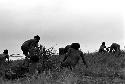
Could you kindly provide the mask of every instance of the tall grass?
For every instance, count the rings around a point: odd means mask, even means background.
[[[58,67],[60,63],[60,62],[63,58],[63,54],[62,56],[56,55],[51,57],[51,59],[54,64],[54,65],[57,69],[50,70],[46,73],[42,72],[41,74],[37,74],[37,73],[31,76],[29,76],[18,79],[11,81],[13,80],[3,80],[5,79],[1,77],[0,82],[0,84],[120,84],[125,84],[125,80],[124,82],[125,76],[125,69],[124,71],[125,63],[125,52],[123,51],[122,50],[120,54],[116,53],[100,53],[96,52],[92,53],[84,53],[86,62],[87,60],[88,68],[86,68],[82,62],[82,60],[80,60],[76,67],[71,71],[66,68],[62,70],[61,71]],[[24,60],[20,60],[16,61],[13,61],[9,64],[11,68],[12,67],[19,66],[23,61]]]

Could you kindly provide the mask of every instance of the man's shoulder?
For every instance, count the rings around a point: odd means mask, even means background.
[[[34,39],[30,39],[26,41],[23,43],[28,43],[36,41]]]
[[[35,39],[28,39],[30,40],[26,40],[29,41],[35,41]]]
[[[107,47],[105,45],[101,45],[100,48]]]

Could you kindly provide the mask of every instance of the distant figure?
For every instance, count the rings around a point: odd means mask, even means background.
[[[9,59],[8,50],[7,49],[5,50],[4,51],[1,55],[0,53],[0,69],[5,70],[7,66],[6,63],[6,58],[8,63],[9,63]]]
[[[24,55],[27,57],[29,57],[30,51],[31,50],[34,48],[38,48],[38,43],[40,39],[41,38],[37,35],[38,36],[34,36],[34,39],[31,39],[26,41],[22,44],[21,49],[22,50]]]
[[[105,52],[106,52],[105,47],[106,49],[105,42],[102,42],[102,44],[99,49],[99,51],[100,53]]]
[[[8,50],[7,49],[5,50],[4,51],[1,55],[0,53],[0,63],[3,62],[5,62],[7,58],[9,63],[9,59]]]
[[[120,45],[116,43],[112,43],[112,45],[110,47],[110,51],[108,52],[119,52],[120,50]]]
[[[71,46],[71,48],[69,48],[67,53],[65,55],[63,62],[61,64],[61,68],[66,67],[70,68],[72,71],[73,67],[74,69],[77,63],[78,63],[80,58],[82,58],[83,62],[86,66],[87,68],[87,65],[84,58],[83,52],[79,50],[80,46],[80,44],[78,43],[72,43]]]

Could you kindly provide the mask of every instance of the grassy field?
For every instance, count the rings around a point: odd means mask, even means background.
[[[46,72],[43,72],[39,74],[37,73],[31,76],[28,75],[24,77],[18,79],[12,80],[7,80],[3,77],[0,78],[0,84],[125,84],[125,52],[123,51],[122,50],[120,54],[116,53],[100,53],[96,52],[92,53],[85,53],[85,60],[87,61],[88,67],[88,68],[85,67],[81,59],[73,71],[71,71],[66,68],[62,70],[61,71],[58,67],[63,58],[63,55],[55,55],[50,58],[52,60],[50,64],[51,64],[55,67],[50,71],[49,70],[45,73]],[[17,61],[13,61],[8,64],[6,64],[14,70],[22,66],[23,60],[19,60]],[[39,67],[41,67],[40,65],[39,63]]]

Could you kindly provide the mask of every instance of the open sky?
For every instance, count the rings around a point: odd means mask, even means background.
[[[81,48],[83,52],[88,51],[93,51],[98,50],[99,46],[101,45],[102,41],[105,41],[107,46],[111,45],[111,43],[115,42],[120,44],[122,49],[124,48],[125,42],[125,11],[124,0],[0,0],[0,52],[2,53],[4,49],[8,49],[10,52],[10,54],[15,53],[22,53],[20,47],[23,42],[34,37],[34,35],[38,35],[42,38],[41,39],[39,43],[48,47],[55,46],[53,45],[58,44],[55,48],[57,49],[73,42],[78,42],[81,44]]]

